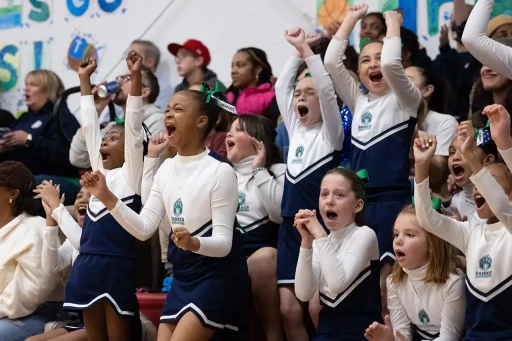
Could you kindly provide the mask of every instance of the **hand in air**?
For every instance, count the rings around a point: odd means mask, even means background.
[[[256,155],[252,162],[252,168],[255,169],[259,167],[263,167],[265,166],[266,156],[266,151],[265,146],[263,142],[251,137],[251,141],[256,151]]]
[[[309,224],[311,219],[316,219],[315,212],[310,210],[300,210],[295,216],[294,221],[294,225],[297,229],[301,236],[302,240],[301,247],[307,248],[311,248],[314,237],[308,229],[306,224]]]
[[[385,324],[383,325],[377,322],[373,322],[366,330],[364,335],[367,340],[372,341],[395,341],[395,338],[393,334],[393,330],[389,315],[385,315],[384,320]]]
[[[352,19],[356,20],[363,19],[366,15],[368,11],[369,6],[365,3],[364,3],[360,5],[355,5],[350,7],[346,15],[345,20],[348,19]]]
[[[95,59],[93,58],[85,58],[80,61],[79,68],[78,72],[79,76],[86,76],[90,77],[95,71],[97,67],[97,63]]]
[[[148,149],[148,157],[153,158],[158,158],[161,154],[162,152],[168,148],[169,144],[167,135],[163,133],[158,133],[160,134],[153,135],[150,140],[149,142]]]
[[[512,147],[512,140],[510,130],[510,115],[508,111],[501,105],[497,104],[493,104],[488,106],[483,109],[482,114],[487,116],[489,120],[490,124],[490,130],[492,139],[500,150],[504,150],[508,149]]]
[[[434,135],[427,135],[416,138],[414,141],[413,148],[415,163],[417,164],[424,163],[422,164],[430,163],[435,153],[437,145],[436,136]]]
[[[288,42],[293,46],[297,48],[298,47],[302,44],[306,43],[306,36],[304,31],[300,28],[291,28],[293,29],[285,30],[285,37]]]
[[[187,228],[182,227],[172,228],[172,232],[171,239],[173,240],[177,247],[187,251],[187,250],[198,251],[196,250],[199,249],[198,244],[194,242],[198,240],[196,239],[194,240]]]
[[[453,214],[454,215],[451,215],[446,212],[445,211],[445,215],[451,218],[461,222],[464,222],[468,220],[468,217],[466,216],[462,216],[459,211],[457,207],[453,205],[450,205],[451,210],[452,208]]]
[[[62,203],[64,203],[65,198],[65,194],[60,195],[60,185],[54,185],[52,181],[44,180],[41,184],[36,187],[33,192],[36,193],[35,199],[41,199],[45,212],[47,216],[51,216],[52,212]]]
[[[88,172],[83,175],[80,180],[81,186],[85,188],[90,194],[94,196],[100,200],[109,192],[106,182],[105,177],[100,171],[95,171],[93,172]]]
[[[133,74],[133,73],[137,73],[141,72],[142,67],[143,57],[135,51],[131,50],[128,54],[126,60],[129,71]]]
[[[387,26],[396,25],[401,26],[402,24],[402,16],[400,12],[396,11],[388,11],[383,13],[384,18]]]
[[[308,33],[305,38],[306,43],[312,48],[318,46],[322,38],[321,34],[315,33]]]
[[[464,121],[459,124],[457,128],[457,137],[463,157],[467,159],[473,152],[476,145],[475,138],[475,131],[472,122],[468,120],[469,121]]]
[[[442,48],[448,45],[449,43],[448,31],[449,32],[447,25],[442,25],[440,31],[439,44],[439,48]]]

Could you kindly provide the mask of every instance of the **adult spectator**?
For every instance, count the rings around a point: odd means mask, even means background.
[[[154,104],[159,94],[159,85],[156,77],[151,70],[143,67],[142,74],[142,97],[144,112],[144,123],[148,129],[151,135],[163,132],[165,132],[164,119],[164,111]],[[90,168],[90,162],[86,142],[80,128],[73,137],[69,154],[69,158],[72,165],[79,168],[86,169]],[[124,113],[126,108],[126,103],[131,86],[131,76],[129,72],[125,74],[117,77],[116,79],[120,84],[120,91],[114,96],[114,103],[118,105]],[[104,99],[99,98],[96,94],[98,87],[97,85],[93,90],[95,97],[96,112],[101,113],[105,108],[112,97],[112,95]],[[108,125],[101,130],[102,137],[110,126]]]
[[[266,53],[263,50],[253,47],[239,49],[233,57],[231,70],[232,84],[229,88],[227,94],[227,100],[236,107],[238,114],[250,113],[264,116],[270,119],[274,127],[276,127],[278,118],[280,115],[276,100],[273,86],[271,81],[272,75],[272,69],[268,61]]]
[[[69,161],[70,138],[80,126],[65,104],[59,114],[59,121],[55,118],[53,113],[55,100],[64,92],[64,86],[61,80],[54,72],[47,70],[35,70],[28,73],[25,79],[25,102],[29,110],[21,115],[10,128],[10,132],[6,133],[0,140],[0,161],[14,160],[23,163],[35,176],[36,183],[40,183],[44,180],[51,180],[61,186],[61,192],[65,194],[67,204],[71,204],[76,196],[80,188],[78,180],[78,171]]]
[[[45,226],[45,219],[38,216],[40,203],[34,199],[35,180],[29,169],[19,162],[7,161],[0,164],[0,265],[0,330],[0,340],[24,340],[29,337],[43,332],[45,323],[56,320],[66,320],[68,315],[62,312],[62,302],[49,302],[62,300],[62,297],[51,297],[60,282],[60,276],[44,271],[42,267],[42,254],[43,236],[42,232]]]
[[[225,86],[220,82],[218,80],[217,75],[207,67],[211,61],[211,57],[208,49],[201,41],[193,39],[188,40],[182,45],[175,43],[168,44],[168,49],[171,54],[175,56],[175,61],[179,75],[184,78],[181,83],[175,87],[175,92],[177,92],[188,89],[194,85],[199,85],[203,83],[214,84],[218,82],[225,93]]]
[[[492,39],[507,38],[512,38],[512,16],[503,14],[497,16],[489,21],[486,34]]]

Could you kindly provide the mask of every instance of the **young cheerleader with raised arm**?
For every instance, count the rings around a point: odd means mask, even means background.
[[[149,239],[156,230],[160,221],[165,214],[169,217],[172,229],[169,242],[168,259],[174,266],[174,280],[162,311],[158,334],[158,341],[181,340],[208,340],[215,334],[224,333],[224,340],[237,335],[249,291],[249,283],[246,258],[243,249],[243,236],[234,228],[238,201],[237,181],[233,169],[218,156],[205,147],[205,138],[216,123],[221,108],[234,108],[223,101],[222,94],[203,86],[203,92],[184,90],[173,95],[166,110],[165,123],[169,145],[178,149],[178,155],[165,161],[155,175],[151,191],[140,215],[130,209],[108,186],[103,175],[99,172],[87,173],[81,179],[82,185],[104,204],[114,218],[128,231],[141,239]]]
[[[341,168],[336,168],[329,171],[322,180],[319,199],[319,208],[320,214],[330,234],[328,235],[316,217],[315,210],[301,210],[296,214],[294,223],[302,238],[296,274],[295,290],[298,298],[304,302],[309,301],[319,290],[322,307],[320,313],[318,326],[314,340],[364,340],[364,332],[368,325],[374,321],[381,321],[380,270],[378,244],[375,232],[363,224],[364,191],[363,182],[368,176],[364,170],[357,173]]]
[[[390,272],[394,260],[391,231],[396,216],[405,205],[410,203],[409,158],[410,144],[415,128],[418,108],[421,101],[421,93],[406,75],[401,60],[401,46],[400,29],[402,18],[398,12],[384,12],[387,28],[387,33],[383,43],[379,41],[370,42],[363,46],[359,56],[359,68],[358,73],[362,83],[367,90],[362,90],[344,66],[345,51],[351,33],[356,23],[366,15],[369,6],[365,4],[361,6],[352,6],[338,31],[331,41],[325,56],[325,65],[333,80],[337,93],[353,114],[352,133],[351,169],[368,169],[370,180],[366,185],[367,195],[364,215],[366,224],[376,231],[382,263],[381,274],[381,285],[383,304],[383,312],[386,312],[386,279]]]
[[[475,154],[475,136],[481,136],[479,130],[476,134],[469,120],[459,125],[458,132],[462,154],[470,166],[473,173],[470,179],[476,185],[473,193],[478,215],[482,219],[486,219],[486,223],[470,221],[462,222],[446,217],[431,208],[428,175],[429,164],[436,147],[435,136],[426,136],[416,139],[414,143],[415,165],[415,205],[419,223],[426,230],[445,240],[463,252],[467,259],[466,296],[466,316],[465,321],[466,331],[464,340],[512,340],[512,313],[510,303],[512,296],[512,269],[510,265],[512,258],[512,232],[511,225],[512,209],[509,201],[512,196],[512,175],[504,164],[494,163],[484,167]]]
[[[393,230],[394,237],[393,246],[397,259],[391,275],[387,280],[389,316],[385,316],[385,325],[375,322],[370,325],[366,331],[365,337],[371,341],[395,341],[395,332],[398,340],[405,340],[418,341],[423,340],[454,341],[461,340],[464,329],[465,293],[464,277],[462,273],[457,271],[457,260],[453,246],[425,230],[419,225],[414,205],[408,205],[402,209],[395,222]],[[441,211],[441,199],[433,199],[432,204],[435,210]]]
[[[277,273],[283,322],[288,339],[296,341],[309,340],[303,320],[303,305],[295,296],[293,289],[301,239],[299,233],[293,226],[294,215],[301,209],[317,209],[321,180],[327,171],[340,164],[344,134],[336,96],[331,79],[324,68],[320,55],[314,55],[310,46],[321,40],[319,35],[306,35],[302,29],[295,28],[285,32],[285,38],[295,49],[295,54],[289,58],[276,84],[276,98],[290,141],[284,190],[281,208],[281,215],[283,219],[278,238]],[[295,84],[297,71],[303,58],[309,68],[309,75]]]
[[[120,226],[99,199],[93,195],[88,207],[80,242],[80,253],[76,259],[67,283],[64,307],[70,310],[82,311],[89,340],[99,341],[108,340],[141,340],[141,329],[137,299],[135,293],[135,237]],[[139,211],[141,207],[140,199],[143,164],[143,146],[142,127],[143,111],[141,95],[141,79],[142,57],[134,51],[130,51],[127,58],[127,63],[132,79],[132,87],[127,102],[125,125],[113,125],[102,139],[99,124],[91,89],[90,76],[96,69],[96,61],[91,59],[81,61],[79,71],[81,94],[81,120],[93,171],[104,173],[110,187],[123,202],[130,207],[129,210]]]

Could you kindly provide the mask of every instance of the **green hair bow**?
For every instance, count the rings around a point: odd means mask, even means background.
[[[474,128],[475,132],[475,134],[474,138],[476,142],[477,146],[483,145],[487,145],[492,139],[490,132],[490,121],[488,120],[484,128]]]
[[[364,184],[369,181],[369,175],[367,170],[366,169],[362,169],[358,171],[357,170],[356,174],[361,180],[363,184]],[[363,200],[366,200],[366,196],[364,188],[364,185],[363,187]],[[345,169],[344,167],[340,166],[339,166],[336,168]]]
[[[440,211],[442,207],[442,202],[440,198],[431,198],[432,208],[437,211]],[[412,198],[412,204],[415,204],[414,195]]]
[[[359,45],[360,51],[368,44],[372,42],[373,41],[369,38],[365,37],[365,38],[360,39]]]
[[[121,118],[117,117],[115,117],[115,123],[119,125],[124,124],[125,122],[125,120]]]
[[[304,76],[304,78],[307,78],[312,77],[311,73],[309,72],[307,72]],[[294,85],[296,87],[299,81],[296,81]]]
[[[216,82],[215,87],[213,90],[209,87],[209,85],[205,83],[201,84],[199,91],[206,94],[207,96],[206,103],[209,103],[212,97],[217,93],[222,93],[222,90],[219,82]]]

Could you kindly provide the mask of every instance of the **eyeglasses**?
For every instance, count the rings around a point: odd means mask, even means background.
[[[116,81],[121,84],[127,82],[131,80],[131,75],[120,75],[115,78]],[[146,88],[149,87],[142,82],[141,81],[142,86]]]

